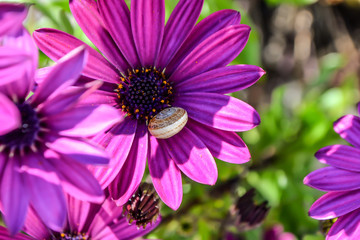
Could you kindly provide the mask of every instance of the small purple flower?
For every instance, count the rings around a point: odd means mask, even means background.
[[[20,233],[14,236],[10,236],[5,228],[0,226],[0,239],[5,240],[79,240],[128,240],[137,238],[146,234],[153,230],[160,223],[160,219],[143,229],[138,227],[134,224],[129,224],[126,218],[123,214],[123,208],[116,205],[110,198],[106,198],[102,204],[97,204],[81,201],[80,201],[68,195],[66,197],[68,209],[67,213],[68,217],[64,228],[58,231],[48,229],[32,208],[30,208],[23,230],[27,235]]]
[[[313,218],[321,220],[338,218],[331,228],[327,235],[326,239],[332,240],[339,239],[360,239],[360,117],[352,115],[345,115],[334,123],[334,129],[339,135],[354,146],[340,145],[334,145],[325,147],[319,150],[315,155],[318,160],[322,163],[331,165],[314,171],[304,178],[304,184],[322,191],[328,192],[318,199],[312,206],[309,211],[309,215]],[[360,114],[360,104],[358,104],[358,110]]]
[[[16,31],[2,37],[1,54],[5,54],[7,59],[18,59],[17,64],[9,64],[10,70],[6,67],[5,60],[0,57],[0,76],[9,76],[9,78],[0,78],[0,196],[1,209],[5,222],[12,235],[22,228],[29,206],[33,207],[41,219],[51,228],[55,230],[62,229],[66,218],[66,205],[64,194],[66,192],[82,200],[97,202],[103,201],[104,195],[100,185],[87,168],[86,164],[105,164],[110,161],[104,150],[84,139],[120,121],[118,111],[107,105],[89,106],[75,105],[83,98],[98,88],[100,84],[90,82],[86,85],[81,87],[72,86],[78,79],[86,61],[87,53],[84,47],[77,48],[59,60],[57,64],[53,66],[31,97],[29,95],[33,86],[37,62],[37,50],[30,36],[22,26]],[[21,14],[16,20],[23,19],[23,13],[27,9],[22,5],[1,4],[0,19],[8,20],[7,16]]]
[[[214,13],[195,25],[202,8],[203,0],[180,0],[165,26],[164,0],[132,0],[130,11],[124,0],[70,0],[70,8],[75,18],[84,32],[102,53],[104,57],[89,47],[90,56],[89,61],[82,74],[89,79],[100,79],[105,83],[101,90],[89,96],[86,103],[97,104],[104,103],[117,107],[123,115],[124,119],[105,133],[97,135],[93,140],[106,148],[113,158],[109,168],[97,168],[93,172],[105,188],[109,184],[110,193],[120,206],[128,200],[139,185],[143,176],[147,160],[152,181],[161,199],[173,209],[177,209],[182,201],[182,188],[181,171],[192,180],[205,184],[213,185],[217,179],[217,168],[213,156],[227,162],[240,164],[249,161],[250,154],[246,145],[234,131],[245,131],[253,128],[261,122],[256,111],[246,103],[225,94],[247,88],[256,82],[265,72],[257,66],[243,65],[227,66],[244,48],[249,36],[250,30],[248,26],[240,24],[240,15],[237,11],[225,10]],[[189,119],[185,127],[177,134],[167,139],[159,139],[149,134],[147,127],[148,121],[161,111],[170,107],[179,107],[186,110]],[[39,29],[34,34],[35,40],[42,51],[55,61],[67,52],[84,43],[68,34],[54,29]]]

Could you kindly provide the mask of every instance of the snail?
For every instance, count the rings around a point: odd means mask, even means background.
[[[166,139],[171,137],[175,135],[181,131],[186,124],[188,119],[188,115],[186,111],[182,108],[178,107],[170,107],[163,110],[157,114],[149,121],[148,128],[150,134],[159,139]]]

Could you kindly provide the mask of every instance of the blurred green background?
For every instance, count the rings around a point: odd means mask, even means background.
[[[245,91],[238,92],[231,94],[248,102],[258,110],[262,121],[257,128],[240,134],[248,145],[252,155],[252,162],[242,165],[234,165],[218,161],[219,178],[216,185],[212,187],[196,183],[183,176],[184,198],[181,206],[176,213],[163,205],[161,209],[163,220],[159,228],[147,236],[148,238],[169,239],[223,239],[231,232],[233,239],[262,240],[264,231],[278,224],[283,225],[284,231],[293,233],[297,239],[315,240],[324,238],[320,231],[319,222],[308,217],[307,212],[314,200],[323,193],[302,185],[303,178],[313,170],[322,167],[313,155],[319,148],[336,143],[345,143],[332,129],[333,122],[341,116],[347,114],[356,114],[356,104],[359,99],[359,64],[360,20],[360,6],[359,1],[322,0],[205,0],[200,19],[218,10],[230,8],[240,11],[242,16],[241,22],[251,26],[252,31],[246,48],[232,64],[251,64],[261,66],[267,73],[258,83]],[[33,3],[26,25],[30,32],[42,27],[56,28],[70,33],[92,45],[81,31],[70,13],[67,0],[42,0],[20,1],[10,1]],[[257,201],[267,200],[271,209],[264,223],[258,228],[241,233],[231,212],[235,200],[251,187],[257,190]],[[166,0],[166,13],[167,19],[178,1],[174,0]],[[41,53],[39,66],[43,67],[53,63]]]

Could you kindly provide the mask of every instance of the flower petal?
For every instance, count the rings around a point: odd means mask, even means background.
[[[119,69],[123,71],[127,70],[129,67],[127,62],[117,47],[107,30],[98,11],[97,5],[96,1],[90,0],[70,0],[70,8],[73,15],[79,25],[86,35],[94,44],[104,55],[109,61]]]
[[[234,10],[221,10],[210,15],[198,23],[193,29],[187,38],[183,43],[180,48],[170,62],[167,67],[167,72],[170,73],[174,72],[178,66],[190,52],[202,42],[210,36],[222,29],[228,26],[239,24],[241,16],[239,12]]]
[[[14,235],[21,230],[25,220],[29,204],[28,184],[23,178],[23,174],[20,173],[20,169],[19,162],[22,160],[14,156],[14,158],[7,159],[2,175],[0,193],[2,209],[4,220],[9,231],[11,235]]]
[[[311,173],[304,178],[304,184],[322,191],[346,191],[358,189],[360,188],[360,173],[338,169],[330,166],[316,170]]]
[[[27,15],[28,11],[28,9],[26,5],[22,4],[6,3],[2,2],[1,4],[0,2],[0,37],[6,34],[10,34],[22,27],[22,23],[25,19]]]
[[[327,235],[327,240],[343,240],[360,239],[360,211],[359,209],[340,217],[337,220],[331,228]]]
[[[117,103],[117,98],[118,100],[116,93],[107,91],[97,90],[85,98],[81,100],[78,104],[79,105],[93,105],[106,104],[111,106],[115,106],[119,103]]]
[[[260,67],[249,65],[234,65],[221,68],[217,68],[213,70],[206,72],[181,82],[175,84],[177,92],[210,92],[224,94],[239,91],[247,88],[254,84],[265,73]]]
[[[125,118],[123,122],[117,124],[111,129],[105,133],[101,133],[96,136],[91,141],[100,145],[105,148],[107,153],[111,156],[110,162],[108,166],[90,167],[93,174],[96,177],[103,188],[107,187],[113,180],[118,174],[120,170],[124,164],[128,156],[133,143],[137,126],[137,122],[128,118]]]
[[[14,103],[7,98],[7,97],[0,93],[0,103],[1,101],[0,108],[0,117],[1,115],[0,122],[0,136],[8,133],[20,127],[21,123],[21,117],[19,109],[18,109]]]
[[[129,154],[121,170],[117,176],[114,180],[109,186],[109,191],[111,196],[115,201],[118,206],[122,205],[128,201],[130,197],[138,187],[141,181],[144,174],[146,163],[147,154],[148,148],[148,139],[147,130],[145,124],[139,124],[136,129],[135,139],[133,143]]]
[[[250,33],[250,27],[246,25],[237,25],[233,26],[229,26],[215,33],[201,43],[195,48],[191,52],[176,69],[168,80],[175,82],[179,82],[207,71],[217,68],[225,66],[238,56],[239,54],[245,46]]]
[[[165,7],[164,0],[155,0],[151,1],[145,0],[131,0],[131,15],[130,13],[131,20],[131,24],[133,36],[136,47],[141,64],[145,67],[149,67],[154,66],[159,53],[163,36],[164,31],[165,17]]]
[[[168,139],[164,140],[159,140],[159,144],[165,144],[166,148],[168,152],[175,162],[178,168],[186,175],[191,179],[195,181],[203,184],[214,185],[217,179],[218,174],[216,164],[214,160],[209,151],[204,144],[195,134],[191,132],[188,128],[184,127],[179,133]]]
[[[119,78],[117,70],[98,52],[82,41],[64,32],[55,29],[51,29],[43,28],[34,31],[33,35],[36,42],[41,51],[43,52],[53,60],[56,61],[74,49],[80,46],[85,45],[87,50],[89,53],[89,58],[83,70],[82,75],[95,79],[99,79],[108,82],[117,84]]]
[[[260,118],[257,112],[248,104],[238,99],[225,95],[213,93],[205,93],[194,92],[190,93],[179,93],[174,103],[174,106],[178,106],[183,108],[188,112],[189,117],[208,126],[227,131],[247,131],[257,126],[260,122]]]
[[[87,58],[87,53],[84,47],[79,47],[69,53],[59,60],[52,70],[38,87],[36,91],[32,97],[32,104],[38,105],[44,101],[51,96],[54,97],[67,87],[73,85],[79,77],[84,66]]]
[[[79,162],[87,164],[107,164],[109,161],[108,155],[106,154],[104,150],[87,141],[85,139],[65,137],[58,137],[53,140],[49,140],[52,142],[46,143],[47,147],[59,153],[64,156]]]
[[[124,56],[132,67],[133,68],[140,66],[139,60],[136,49],[132,34],[130,19],[130,13],[129,9],[124,0],[100,0],[96,3],[98,3],[100,12],[103,19],[111,35]]]
[[[187,126],[191,131],[195,133],[206,146],[214,157],[226,162],[238,164],[241,164],[249,161],[251,156],[249,150],[246,145],[240,137],[240,136],[233,132],[219,130],[202,124],[195,121],[189,119]]]
[[[0,226],[0,239],[5,240],[35,240],[35,239],[29,236],[25,235],[21,233],[17,234],[14,236],[10,235],[10,234],[6,228],[2,226]],[[1,4],[0,6],[1,8]]]
[[[309,211],[309,216],[313,218],[321,220],[335,218],[346,214],[360,207],[360,190],[353,190],[355,191],[331,192],[325,194],[316,201],[314,203],[311,207]]]
[[[49,239],[50,237],[49,230],[44,224],[38,216],[32,207],[29,207],[26,219],[24,226],[22,230],[29,235],[33,237],[34,239]]]
[[[68,220],[69,226],[76,226],[76,229],[80,232],[82,231],[84,226],[87,222],[88,219],[94,220],[92,218],[88,218],[90,213],[94,212],[95,211],[90,211],[92,204],[89,202],[85,201],[81,201],[69,195],[66,195],[66,197],[68,208]]]
[[[92,106],[86,106],[76,107],[52,116],[48,117],[46,121],[48,127],[62,135],[68,136],[79,137],[88,137],[93,136],[98,133],[106,130],[110,127],[117,122],[121,121],[121,116],[118,110],[110,106],[102,104],[104,105]]]
[[[150,155],[148,159],[149,170],[153,184],[159,196],[164,203],[174,210],[178,209],[181,203],[183,194],[182,189],[181,173],[175,163],[171,158],[168,153],[161,144],[160,145],[155,137],[151,136],[150,139],[150,144],[151,150]]]
[[[330,146],[327,146],[319,150],[315,155],[315,156],[320,162],[331,165],[331,166],[347,170],[352,171],[360,172],[360,164],[359,166],[360,158],[360,149],[355,148],[350,146],[342,145],[334,145]]]
[[[203,0],[194,1],[184,0],[180,0],[179,2],[171,14],[169,19],[167,22],[165,27],[163,40],[161,48],[157,65],[161,68],[165,68],[171,59],[177,51],[181,45],[190,33],[196,23],[201,11],[203,4]]]
[[[344,139],[354,146],[360,148],[360,138],[359,140],[360,132],[360,118],[356,116],[352,115],[346,115],[338,119],[334,124],[334,130]]]

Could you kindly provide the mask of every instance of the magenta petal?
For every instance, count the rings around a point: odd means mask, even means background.
[[[74,84],[80,75],[83,68],[85,64],[87,57],[87,53],[84,47],[80,47],[75,49],[69,53],[59,60],[52,70],[38,87],[32,97],[32,103],[36,105],[41,103],[51,96],[53,97],[62,92],[65,88]]]
[[[159,224],[161,220],[162,219],[159,219],[154,223],[147,225],[145,229],[141,228],[139,229],[135,224],[129,225],[125,219],[124,217],[123,219],[115,224],[112,228],[112,232],[116,235],[116,239],[122,240],[129,239],[137,239],[149,233],[156,228]],[[102,238],[102,240],[112,240],[115,238]],[[126,235],[126,238],[122,237]]]
[[[106,104],[111,106],[115,106],[118,104],[117,99],[118,99],[116,93],[107,91],[97,90],[85,98],[81,100],[78,104],[83,105],[93,105]]]
[[[124,0],[99,0],[98,2],[99,8],[101,15],[105,22],[111,35],[124,56],[132,67],[136,67],[140,65],[134,41],[132,36],[132,32],[130,20],[130,13],[129,9]]]
[[[164,36],[158,61],[157,66],[159,66],[164,69],[177,51],[183,42],[190,33],[196,23],[201,11],[203,4],[203,0],[192,1],[184,0],[180,0],[179,2],[171,14],[169,19],[166,24],[164,32]]]
[[[0,103],[1,101],[0,108],[0,117],[1,115],[0,122],[0,135],[4,135],[20,127],[21,123],[21,116],[19,111],[15,104],[7,98],[7,97],[0,93]]]
[[[181,46],[180,48],[167,67],[167,72],[171,73],[174,72],[177,67],[191,51],[207,38],[218,31],[228,26],[239,24],[241,16],[239,12],[234,10],[222,10],[214,13],[210,15],[198,23],[191,32],[188,37]]]
[[[116,200],[116,204],[120,206],[127,202],[133,193],[138,187],[141,181],[144,174],[146,163],[147,154],[148,148],[148,138],[146,126],[145,124],[141,125],[139,124],[136,131],[135,138],[133,143],[129,154],[121,170],[118,175],[114,180],[109,186],[110,196]]]
[[[183,61],[172,74],[169,80],[175,82],[179,82],[215,68],[223,67],[230,63],[235,57],[237,57],[245,46],[250,33],[250,27],[246,25],[237,25],[233,26],[229,26],[212,35],[196,47]]]
[[[355,211],[340,217],[337,220],[331,228],[327,235],[327,236],[326,240],[351,240],[360,239],[360,210],[355,210]]]
[[[360,173],[338,169],[330,166],[316,170],[311,173],[304,178],[304,184],[322,191],[346,191],[358,189],[360,188]]]
[[[98,180],[103,187],[103,188],[107,187],[110,183],[118,174],[124,163],[127,158],[133,143],[137,126],[137,122],[126,117],[123,122],[117,124],[111,129],[105,133],[101,133],[95,136],[92,140],[93,142],[98,144],[105,148],[107,153],[111,156],[109,166],[90,167],[94,175]]]
[[[21,233],[14,235],[16,236],[11,236],[7,229],[5,227],[1,226],[0,227],[0,239],[3,240],[37,240],[29,236],[25,235]],[[1,8],[1,4],[0,6]]]
[[[315,156],[320,162],[331,165],[331,166],[347,170],[352,171],[360,172],[360,164],[359,166],[360,158],[360,149],[355,148],[350,146],[342,145],[331,145],[333,146],[328,146],[321,149],[315,154]]]
[[[354,146],[360,148],[360,138],[359,140],[360,132],[360,118],[356,116],[352,115],[346,115],[338,119],[334,124],[334,130],[344,139],[350,143]]]
[[[257,112],[248,104],[238,99],[225,95],[213,93],[204,93],[195,92],[191,93],[179,93],[174,105],[184,108],[188,112],[189,117],[208,126],[227,131],[247,131],[257,126],[260,122],[260,118]]]
[[[151,152],[148,161],[149,169],[153,184],[162,201],[167,205],[174,210],[178,209],[181,203],[183,194],[182,189],[181,173],[176,165],[162,145],[158,143],[157,139],[151,135],[150,142]]]
[[[87,164],[107,164],[109,161],[108,155],[106,154],[104,150],[89,142],[85,139],[65,137],[59,137],[54,140],[50,143],[47,143],[47,146],[51,149],[59,153],[64,156],[79,162]]]
[[[37,239],[48,239],[50,236],[49,229],[48,229],[37,215],[33,208],[31,207],[30,207],[27,214],[26,219],[24,226],[22,230],[34,238],[34,240]]]
[[[314,203],[311,207],[309,211],[310,217],[321,220],[325,219],[329,219],[338,217],[348,213],[360,207],[360,190],[353,190],[355,191],[331,192],[325,194],[316,201]]]
[[[178,168],[186,175],[191,179],[195,181],[203,184],[214,185],[217,179],[218,174],[216,165],[215,161],[209,151],[201,140],[193,133],[185,127],[184,129],[174,136],[166,140],[159,140],[159,144],[166,144],[166,148],[168,152],[175,162]]]
[[[82,75],[95,79],[99,79],[107,82],[114,83],[118,83],[118,73],[116,69],[98,52],[92,48],[82,41],[64,32],[54,29],[48,29],[44,28],[34,31],[33,35],[36,42],[41,51],[42,51],[53,60],[56,61],[74,49],[80,46],[85,45],[87,50],[89,53],[89,59],[86,64],[83,70]]]
[[[15,31],[18,31],[18,29],[22,28],[22,23],[25,19],[27,15],[28,11],[28,10],[27,6],[23,4],[5,3],[1,2],[3,3],[0,3],[0,37],[3,35],[7,34],[11,34]]]
[[[42,178],[29,174],[24,174],[26,177],[26,182],[30,190],[31,205],[34,209],[43,222],[50,228],[56,231],[60,232],[64,227],[67,214],[66,207],[63,190],[62,190],[61,186],[47,181]]]
[[[24,223],[28,208],[29,202],[28,184],[23,178],[23,174],[20,173],[20,169],[19,162],[22,160],[18,158],[7,159],[7,162],[5,166],[2,174],[0,194],[1,200],[2,210],[5,223],[8,228],[11,235],[15,235],[16,233],[20,231]]]
[[[97,5],[96,1],[90,0],[70,0],[70,7],[71,11],[77,22],[86,35],[90,40],[104,55],[109,61],[119,69],[123,71],[129,68],[127,62],[117,47],[107,30],[98,11]]]
[[[201,74],[189,79],[187,79],[176,84],[176,88],[177,92],[208,92],[219,93],[224,94],[239,91],[247,88],[254,84],[265,73],[260,67],[249,65],[232,65],[234,66],[229,66],[212,70]]]
[[[131,0],[131,24],[134,40],[137,50],[142,66],[149,67],[154,65],[160,50],[161,45],[164,31],[165,17],[165,11],[164,0],[155,0],[151,1],[145,0]]]
[[[66,196],[67,203],[68,209],[68,216],[69,226],[76,226],[77,231],[81,231],[86,223],[88,216],[91,211],[91,206],[92,206],[90,202],[82,201],[79,200],[71,196],[67,195]]]
[[[187,126],[191,131],[195,133],[206,146],[209,150],[213,156],[219,159],[230,163],[241,164],[249,161],[251,156],[249,150],[246,145],[240,137],[236,133],[228,131],[224,131],[209,127],[195,121],[189,119]]]
[[[96,134],[102,131],[107,129],[117,122],[121,121],[121,116],[118,110],[110,106],[106,105],[100,105],[98,106],[86,106],[76,107],[52,116],[47,119],[47,127],[60,134],[65,136],[84,137],[94,136]]]

